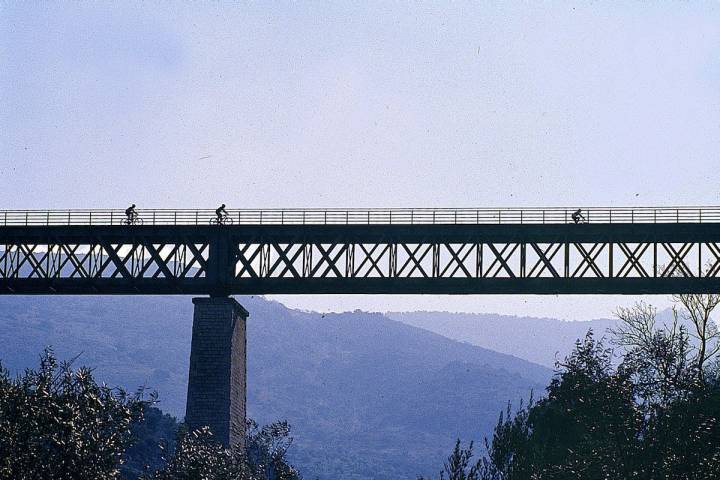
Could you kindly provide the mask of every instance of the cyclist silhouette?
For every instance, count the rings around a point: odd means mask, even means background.
[[[133,204],[125,210],[126,219],[125,222],[127,225],[131,225],[137,222],[138,218],[138,214],[135,209],[137,205]]]
[[[221,204],[215,211],[215,217],[210,218],[210,225],[230,225],[234,222],[225,209],[225,204]]]
[[[581,214],[582,210],[578,208],[571,216],[571,217],[575,224],[583,223],[587,223],[585,217]]]
[[[223,219],[223,217],[228,215],[227,211],[225,210],[226,204],[222,204],[221,206],[215,210],[218,223],[222,223]]]

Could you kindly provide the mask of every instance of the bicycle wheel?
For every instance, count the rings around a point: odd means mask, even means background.
[[[210,218],[209,223],[211,225],[220,225],[222,221],[216,218]]]
[[[225,225],[233,225],[233,220],[232,218],[228,216],[224,216],[222,220],[222,223]]]
[[[133,224],[136,225],[143,225],[143,219],[138,217],[136,219],[135,217]]]

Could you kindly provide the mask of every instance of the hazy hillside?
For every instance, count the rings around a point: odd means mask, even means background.
[[[290,456],[308,478],[389,479],[414,479],[417,474],[436,470],[456,437],[480,440],[490,429],[506,402],[526,396],[531,388],[541,391],[551,371],[517,358],[448,339],[431,332],[396,322],[382,315],[360,312],[326,315],[292,310],[260,298],[237,298],[251,313],[248,328],[248,391],[249,414],[261,422],[287,418],[294,427],[295,444]],[[39,350],[51,343],[60,357],[69,358],[83,351],[80,362],[97,367],[98,378],[131,388],[144,384],[160,391],[163,409],[180,416],[184,410],[193,305],[188,297],[0,297],[0,357],[7,368],[18,369],[35,364]]]
[[[616,320],[604,319],[573,322],[547,318],[520,317],[492,314],[478,314],[439,312],[394,312],[386,314],[389,318],[434,332],[449,338],[518,357],[552,368],[557,358],[562,360],[572,349],[577,338],[582,338],[590,328],[598,335],[604,334],[607,328],[614,324]]]

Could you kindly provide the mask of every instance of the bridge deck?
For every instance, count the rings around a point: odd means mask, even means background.
[[[0,225],[0,294],[208,294],[212,295],[290,293],[511,293],[515,294],[720,292],[720,223],[715,209],[672,209],[664,209],[620,210],[587,209],[591,224],[565,224],[564,214],[570,210],[531,210],[516,211],[518,220],[501,210],[499,223],[477,223],[489,217],[490,210],[476,211],[475,223],[456,210],[409,211],[392,210],[393,223],[373,223],[391,211],[351,211],[366,214],[365,224],[348,211],[324,211],[321,224],[307,211],[293,211],[305,218],[305,224],[295,224],[288,211],[279,211],[280,220],[263,211],[262,221],[250,222],[250,211],[230,211],[242,221],[241,225],[211,226],[201,220],[214,212],[201,211],[176,216],[168,211],[143,225],[120,225],[115,222],[117,211],[70,212],[64,223],[51,212],[30,214],[22,221],[11,214],[7,225]],[[436,224],[408,223],[433,218]],[[544,214],[546,223],[530,223]],[[602,211],[608,222],[596,222]],[[153,211],[141,212],[150,221]]]
[[[229,221],[237,225],[386,225],[521,224],[573,224],[572,213],[578,208],[551,207],[547,208],[439,208],[340,209],[228,209]],[[589,223],[720,223],[720,206],[693,207],[582,207],[582,214]],[[120,225],[125,218],[124,210],[118,209],[90,210],[0,210],[0,226],[19,226]],[[138,209],[139,218],[144,225],[208,225],[215,216],[214,210],[206,209],[198,210]]]

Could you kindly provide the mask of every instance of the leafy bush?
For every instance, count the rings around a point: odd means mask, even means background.
[[[71,362],[59,363],[49,349],[42,354],[38,370],[29,369],[15,379],[0,365],[0,480],[68,480],[127,479],[184,480],[300,480],[300,475],[283,459],[292,442],[287,422],[279,422],[260,428],[253,422],[248,422],[246,447],[225,448],[216,442],[207,428],[188,433],[174,418],[151,406],[157,401],[154,393],[145,398],[143,389],[131,395],[120,389],[97,384],[90,369],[83,367],[74,369]]]
[[[41,356],[39,370],[27,370],[18,378],[11,378],[8,370],[0,366],[0,478],[18,480],[54,479],[59,480],[76,480],[117,479],[120,475],[118,467],[130,440],[130,425],[141,418],[144,405],[154,400],[143,401],[142,392],[129,396],[125,391],[97,384],[89,368],[73,369],[70,363],[58,363],[50,349]]]

